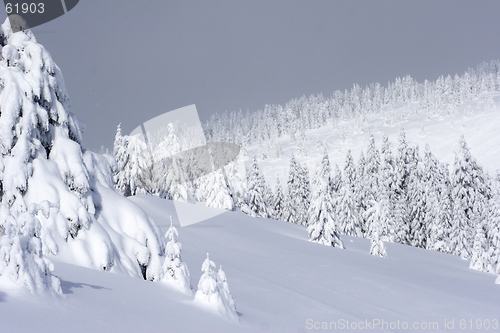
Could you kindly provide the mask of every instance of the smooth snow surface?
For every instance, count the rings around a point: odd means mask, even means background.
[[[500,287],[494,283],[496,276],[468,269],[469,262],[451,255],[385,242],[388,258],[369,256],[370,240],[353,237],[341,236],[346,248],[341,250],[308,241],[305,227],[284,222],[249,217],[239,212],[229,212],[187,227],[180,227],[172,202],[154,197],[138,196],[131,199],[152,216],[163,232],[167,231],[171,214],[183,247],[182,258],[191,271],[191,285],[196,286],[202,273],[200,268],[209,251],[211,260],[223,266],[239,317],[239,323],[233,323],[195,305],[192,296],[185,295],[160,283],[74,266],[54,260],[56,273],[61,279],[64,297],[33,296],[26,290],[10,290],[0,286],[0,332],[254,332],[258,331],[279,332],[308,332],[308,323],[350,321],[361,322],[377,320],[389,322],[437,322],[440,330],[444,331],[444,322],[454,320],[455,330],[459,331],[459,320],[497,319],[500,312]]]
[[[181,227],[188,226],[216,216],[226,211],[225,210],[216,208],[209,207],[208,208],[204,202],[200,202],[192,203],[186,202],[174,201],[175,208],[179,223]]]

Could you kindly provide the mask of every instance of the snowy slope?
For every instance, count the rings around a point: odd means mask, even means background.
[[[357,163],[361,150],[366,153],[369,141],[369,134],[373,134],[376,141],[377,149],[380,149],[383,135],[387,133],[394,155],[398,146],[398,138],[400,130],[404,129],[406,133],[406,138],[409,145],[418,145],[422,157],[425,144],[429,144],[432,152],[440,161],[453,165],[455,153],[458,149],[459,138],[463,133],[472,154],[483,167],[492,177],[500,167],[500,93],[484,93],[481,98],[467,102],[457,107],[453,113],[449,114],[442,111],[442,115],[410,114],[407,119],[401,119],[405,109],[408,113],[412,106],[408,104],[386,110],[379,114],[367,116],[360,132],[355,119],[344,121],[339,121],[334,129],[332,125],[324,126],[318,129],[305,131],[306,137],[304,147],[307,152],[307,156],[298,155],[297,143],[293,142],[288,135],[282,137],[276,140],[280,145],[284,155],[279,159],[269,159],[259,160],[259,164],[266,178],[267,182],[273,185],[277,176],[281,179],[282,185],[286,183],[291,154],[294,153],[299,163],[308,165],[311,173],[323,155],[317,148],[317,140],[326,143],[332,167],[336,164],[343,170],[346,153],[350,149]],[[249,166],[254,155],[259,156],[259,144],[247,147],[247,157],[245,164]],[[264,141],[260,147],[267,147],[268,142]],[[486,103],[487,100],[493,100],[494,104]],[[348,139],[340,138],[344,134]]]
[[[215,263],[224,267],[240,319],[240,324],[234,324],[201,309],[192,303],[192,298],[170,289],[164,284],[78,267],[55,261],[55,272],[60,277],[65,296],[60,298],[31,296],[26,290],[0,290],[0,332],[67,332],[215,332],[258,331],[281,332],[307,332],[315,322],[371,322],[382,321],[424,325],[423,322],[437,322],[439,329],[444,331],[444,323],[454,320],[455,330],[459,330],[459,320],[498,320],[500,291],[493,275],[468,269],[469,262],[453,256],[391,243],[386,244],[388,258],[369,256],[369,240],[342,236],[346,249],[342,250],[308,242],[305,227],[279,221],[252,218],[238,212],[228,212],[194,225],[180,228],[171,202],[154,197],[138,196],[131,199],[150,214],[164,232],[167,228],[169,215],[173,213],[174,225],[178,225],[179,239],[183,246],[183,261],[187,263],[191,272],[191,284],[196,288],[201,272],[201,265],[208,252]]]

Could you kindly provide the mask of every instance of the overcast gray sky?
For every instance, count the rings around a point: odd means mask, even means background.
[[[350,89],[355,82],[363,86],[377,81],[385,85],[399,76],[410,75],[420,81],[434,80],[441,75],[461,73],[481,62],[500,58],[500,1],[420,0],[416,1],[258,0],[199,1],[135,0],[82,0],[72,11],[53,21],[33,29],[38,41],[46,47],[62,70],[71,99],[72,111],[85,122],[84,147],[97,150],[101,145],[111,148],[117,124],[121,122],[124,133],[128,133],[141,123],[164,112],[195,103],[202,121],[217,111],[262,109],[265,104],[283,104],[293,98],[320,92],[329,97],[334,90]]]

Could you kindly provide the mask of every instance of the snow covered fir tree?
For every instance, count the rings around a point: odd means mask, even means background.
[[[37,43],[30,30],[13,33],[7,19],[0,29],[2,48],[2,60],[0,64],[0,150],[0,187],[1,205],[0,228],[0,278],[16,285],[25,285],[33,292],[47,290],[61,291],[58,280],[52,273],[53,266],[49,258],[55,255],[61,260],[87,267],[116,272],[151,280],[160,280],[164,245],[157,228],[141,209],[115,192],[113,177],[116,165],[112,157],[96,154],[81,147],[83,125],[70,110],[69,98],[61,72],[43,46]]]
[[[168,240],[165,249],[165,260],[163,264],[163,280],[171,282],[184,293],[191,294],[192,290],[191,286],[189,269],[186,264],[181,260],[182,246],[176,239],[178,236],[178,232],[172,223],[172,218],[170,215],[170,226],[165,235]]]
[[[315,181],[315,190],[312,197],[308,215],[308,231],[310,240],[322,244],[340,248],[344,248],[343,242],[342,242],[336,229],[338,223],[329,189],[330,169],[328,154],[326,152],[321,163],[317,168],[317,171]]]
[[[202,265],[202,270],[203,274],[200,278],[197,291],[195,295],[195,301],[199,302],[203,304],[213,311],[232,321],[238,321],[238,316],[233,299],[229,290],[226,276],[221,266],[217,273],[215,263],[209,259],[209,255],[207,252],[207,257]]]

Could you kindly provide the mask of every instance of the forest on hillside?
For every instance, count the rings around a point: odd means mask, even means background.
[[[461,105],[474,100],[478,108],[496,108],[492,95],[500,90],[500,62],[493,61],[468,70],[462,75],[440,77],[433,82],[418,83],[409,76],[397,79],[386,87],[376,83],[361,89],[357,84],[349,91],[336,91],[329,99],[320,95],[295,99],[284,105],[266,105],[264,109],[251,113],[233,112],[214,115],[204,126],[204,133],[195,135],[186,128],[172,124],[159,135],[155,144],[146,145],[140,138],[123,135],[118,127],[114,145],[114,156],[116,160],[115,186],[125,195],[149,194],[172,200],[205,202],[210,207],[241,211],[252,216],[286,221],[307,226],[311,241],[343,248],[340,234],[372,238],[372,254],[385,256],[383,242],[387,241],[449,253],[471,260],[471,268],[496,274],[500,274],[500,205],[499,176],[492,177],[480,166],[471,154],[464,137],[459,140],[459,149],[452,166],[438,161],[427,144],[421,154],[419,146],[407,144],[404,129],[400,131],[397,147],[392,147],[386,135],[378,147],[373,136],[369,136],[369,144],[356,163],[350,151],[346,155],[343,170],[337,166],[331,171],[327,146],[319,140],[316,146],[324,157],[314,170],[300,164],[292,154],[286,185],[282,188],[279,178],[272,190],[259,167],[259,160],[284,158],[277,138],[286,136],[296,144],[296,155],[307,154],[305,130],[314,130],[327,126],[337,131],[339,122],[348,121],[354,126],[343,128],[340,138],[346,140],[354,133],[361,133],[369,115],[378,115],[390,126],[406,121],[413,114],[423,114],[429,118],[453,116]],[[197,160],[183,161],[172,158],[165,164],[165,157],[190,148],[204,136],[211,142],[234,142],[241,146],[242,152],[234,162],[206,176],[191,179],[182,166],[193,164]],[[250,166],[244,167],[243,162],[250,145],[258,145],[258,151]],[[473,112],[469,103],[464,113]]]

